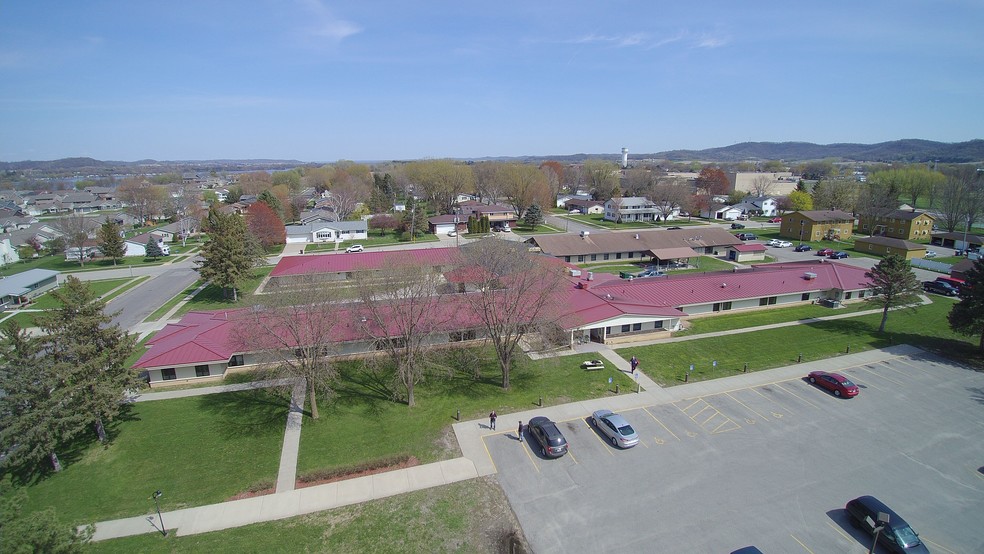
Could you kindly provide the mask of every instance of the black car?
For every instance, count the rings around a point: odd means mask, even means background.
[[[732,223],[731,225],[731,229],[744,229],[745,227],[745,225],[738,223]]]
[[[799,252],[803,252],[812,250],[811,246],[807,244],[800,244],[800,245],[795,246],[794,251]]]
[[[568,444],[566,439],[557,427],[555,423],[545,417],[540,416],[530,419],[528,427],[530,433],[540,445],[541,453],[544,457],[560,457],[567,453],[568,449]]]
[[[929,553],[927,547],[921,543],[917,534],[902,517],[897,514],[873,496],[862,496],[848,502],[845,507],[852,525],[873,535],[875,526],[884,525],[878,536],[878,542],[888,551],[899,554]],[[884,514],[888,521],[879,521],[879,514]]]
[[[923,290],[929,292],[947,296],[958,296],[958,290],[948,283],[939,281],[927,281],[923,283]]]
[[[846,252],[840,251],[836,251],[829,255],[830,260],[831,259],[844,259],[849,257],[848,253]]]

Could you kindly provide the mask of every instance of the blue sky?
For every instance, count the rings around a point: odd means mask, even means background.
[[[431,1],[421,2],[290,0],[210,1],[35,0],[0,3],[0,161],[86,156],[113,161],[278,158],[317,161],[614,153],[624,146],[634,153],[722,146],[744,141],[878,142],[909,137],[954,142],[984,137],[984,3],[978,0],[752,1]]]

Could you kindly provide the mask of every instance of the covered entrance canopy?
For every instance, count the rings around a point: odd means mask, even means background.
[[[700,255],[690,247],[672,247],[668,248],[661,248],[653,249],[648,251],[649,255],[660,260],[669,260],[696,257]]]

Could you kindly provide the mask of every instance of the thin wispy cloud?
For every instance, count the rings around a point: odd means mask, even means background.
[[[610,45],[616,47],[624,47],[637,46],[647,42],[649,37],[644,33],[609,35],[600,35],[592,33],[567,42],[578,44],[586,44],[597,43]]]
[[[299,4],[307,11],[310,18],[309,24],[306,30],[308,34],[315,37],[327,39],[334,42],[339,42],[348,37],[361,32],[363,28],[355,23],[335,16],[320,0],[299,0]]]
[[[718,48],[726,45],[731,41],[731,36],[719,35],[714,35],[707,33],[697,34],[684,30],[671,35],[659,36],[653,36],[647,33],[637,33],[608,35],[593,33],[563,42],[571,44],[585,45],[596,44],[618,48],[639,47],[649,49],[657,48],[678,43],[686,47],[695,48]]]

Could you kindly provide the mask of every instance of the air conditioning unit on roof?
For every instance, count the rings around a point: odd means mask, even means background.
[[[817,274],[813,272],[806,272],[803,277],[807,280],[813,280],[817,278]]]

